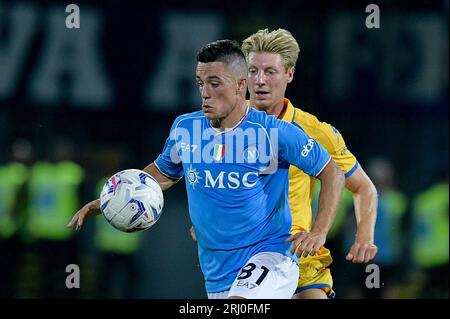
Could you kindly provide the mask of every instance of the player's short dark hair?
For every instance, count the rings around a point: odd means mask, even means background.
[[[222,62],[228,65],[238,62],[238,64],[246,66],[246,62],[244,54],[241,49],[239,44],[237,41],[225,39],[226,40],[218,40],[208,44],[201,48],[197,55],[197,62],[205,63],[214,62]]]

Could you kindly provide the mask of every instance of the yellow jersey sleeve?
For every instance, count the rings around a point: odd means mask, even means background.
[[[301,128],[311,137],[317,141],[327,150],[334,160],[344,173],[346,178],[350,176],[356,170],[359,165],[355,156],[348,150],[344,139],[338,130],[331,125],[325,122],[321,122],[313,115],[297,108],[294,108],[293,124],[297,124]]]
[[[340,167],[348,178],[358,167],[358,163],[355,157],[346,147],[345,141],[339,132],[330,125],[324,122],[320,122],[316,117],[293,106],[291,102],[285,98],[284,103],[285,108],[279,118],[285,121],[297,126],[310,136],[321,144],[330,154],[334,160]],[[292,217],[292,222],[291,233],[294,234],[302,230],[310,231],[313,219],[312,208],[313,191],[316,179],[308,175],[298,168],[293,165],[289,166],[289,200]]]

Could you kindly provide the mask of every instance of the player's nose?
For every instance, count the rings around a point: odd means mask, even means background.
[[[265,80],[265,76],[264,76],[263,72],[258,72],[258,74],[256,76],[255,81],[256,79],[255,84],[260,87],[266,84]]]
[[[204,101],[210,98],[210,95],[206,87],[207,86],[203,86],[201,89],[201,96]]]

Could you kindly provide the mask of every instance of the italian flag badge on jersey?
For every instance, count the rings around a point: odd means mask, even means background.
[[[213,157],[215,161],[219,161],[224,157],[225,153],[225,145],[223,144],[216,144],[214,148],[214,153]]]

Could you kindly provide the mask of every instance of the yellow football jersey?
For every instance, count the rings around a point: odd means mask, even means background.
[[[327,150],[334,160],[348,178],[358,167],[358,163],[355,157],[347,148],[344,140],[340,133],[331,125],[325,122],[321,122],[313,115],[293,106],[289,100],[285,98],[285,112],[282,120],[286,121],[298,126],[310,136],[318,142]],[[289,183],[289,198],[292,216],[292,225],[291,232],[295,233],[301,230],[310,230],[312,225],[312,201],[314,184],[316,180],[296,167],[291,165],[289,171],[290,178]]]
[[[343,172],[347,178],[356,170],[359,165],[355,157],[347,148],[344,140],[339,131],[329,124],[324,122],[321,122],[313,115],[294,107],[288,99],[284,99],[284,114],[281,119],[297,126],[318,142],[326,149]],[[289,171],[289,199],[292,217],[292,222],[291,233],[294,234],[302,230],[310,231],[312,226],[312,201],[316,179],[306,174],[301,170],[296,167],[291,165]],[[300,269],[298,287],[296,293],[312,288],[319,288],[325,291],[329,298],[333,298],[335,293],[332,289],[333,282],[330,270],[328,267],[332,262],[332,258],[329,250],[322,246],[315,256],[299,257]]]

